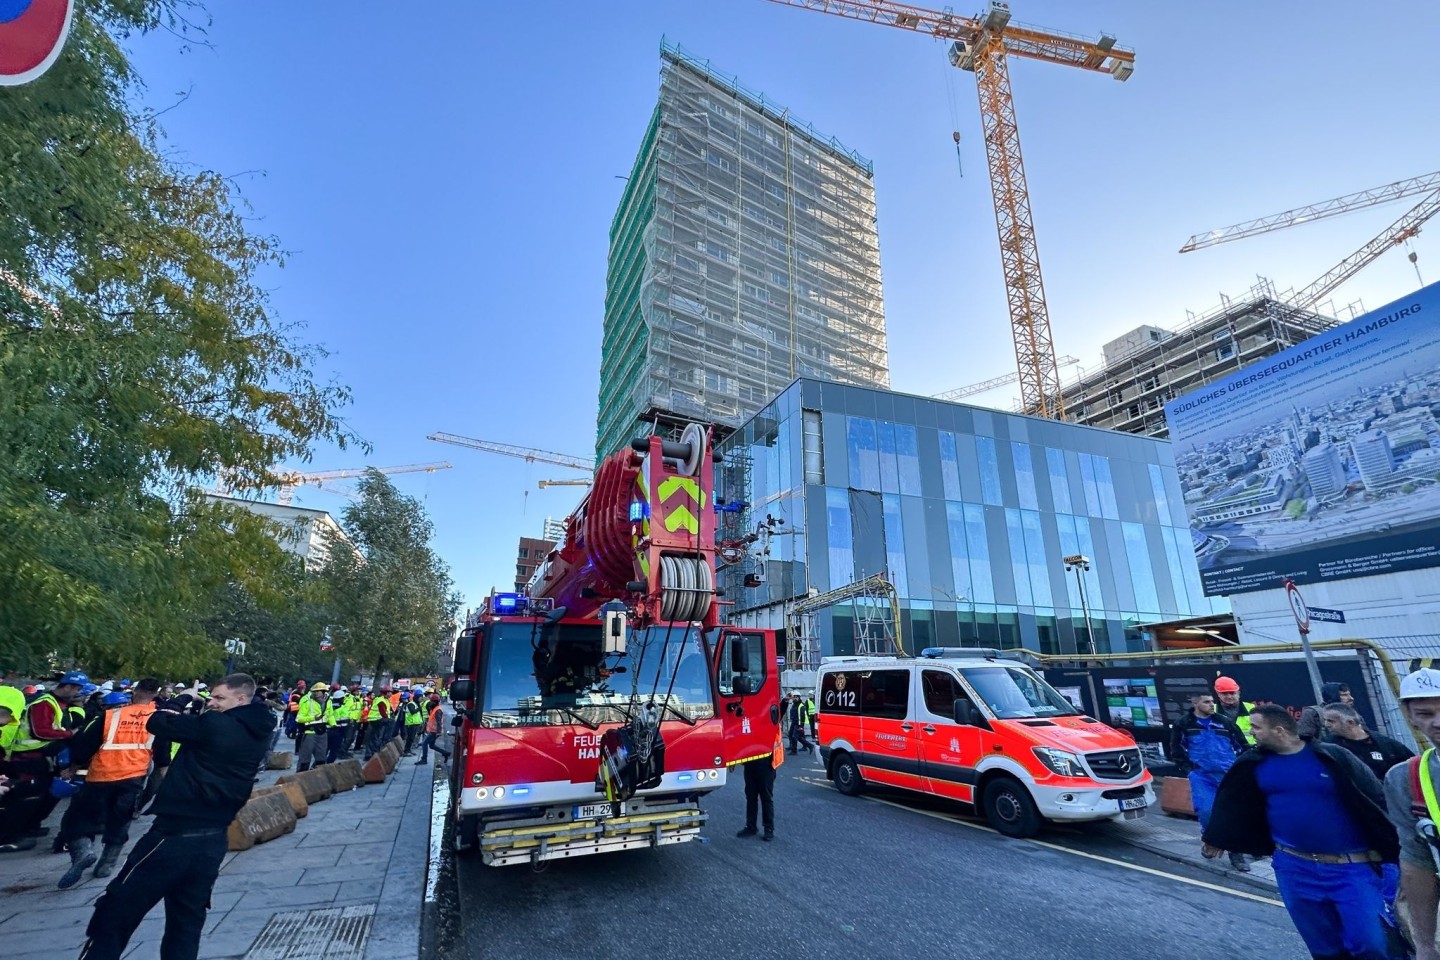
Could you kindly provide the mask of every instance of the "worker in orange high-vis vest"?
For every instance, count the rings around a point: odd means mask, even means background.
[[[106,696],[103,711],[71,742],[72,762],[86,764],[86,780],[79,793],[73,797],[60,836],[68,847],[72,863],[57,885],[65,889],[79,881],[88,867],[95,864],[95,877],[103,878],[113,871],[129,838],[129,825],[152,764],[156,738],[145,727],[155,710],[154,701],[160,688],[157,680],[147,677],[134,686],[132,694],[116,691]],[[103,850],[98,861],[93,847],[95,835],[103,832]]]

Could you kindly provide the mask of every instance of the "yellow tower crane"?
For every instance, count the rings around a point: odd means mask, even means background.
[[[452,465],[448,462],[429,463],[383,467],[364,467],[315,472],[292,472],[281,475],[281,482],[278,493],[278,502],[287,506],[292,502],[295,489],[301,486],[310,486],[347,496],[346,492],[324,485],[329,481],[362,477],[371,469],[385,475],[421,472],[432,473],[438,470],[451,469]]]
[[[1042,281],[1007,62],[1009,55],[1111,74],[1122,82],[1133,74],[1135,54],[1117,45],[1114,37],[1102,36],[1095,40],[1011,23],[1008,3],[992,0],[983,15],[967,17],[886,0],[769,0],[784,5],[917,32],[951,42],[949,58],[953,66],[975,73],[1016,357],[1023,411],[1061,421],[1065,418],[1059,375]]]

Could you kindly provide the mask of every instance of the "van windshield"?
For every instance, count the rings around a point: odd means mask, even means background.
[[[1016,719],[1081,715],[1067,699],[1034,673],[1023,668],[963,669],[959,671],[989,709],[998,719]]]

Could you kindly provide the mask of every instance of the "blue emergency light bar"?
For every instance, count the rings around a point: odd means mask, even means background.
[[[629,511],[629,522],[640,522],[649,517],[649,504],[645,501],[634,501],[630,504]]]
[[[492,610],[495,614],[504,615],[511,615],[518,614],[526,608],[528,599],[523,595],[514,593],[494,594]]]

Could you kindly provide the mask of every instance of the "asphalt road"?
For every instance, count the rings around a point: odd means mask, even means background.
[[[708,842],[590,857],[553,864],[538,874],[528,867],[489,868],[467,858],[441,874],[446,918],[437,951],[444,960],[499,958],[786,958],[1053,958],[1057,960],[1125,960],[1142,957],[1212,960],[1219,952],[1286,960],[1308,957],[1282,907],[1252,889],[1224,887],[1224,881],[1080,828],[1043,833],[1034,842],[1006,839],[966,816],[966,808],[886,790],[851,799],[829,788],[816,761],[791,757],[776,780],[777,836],[773,843],[733,836],[743,824],[743,786],[738,776],[709,800]]]

